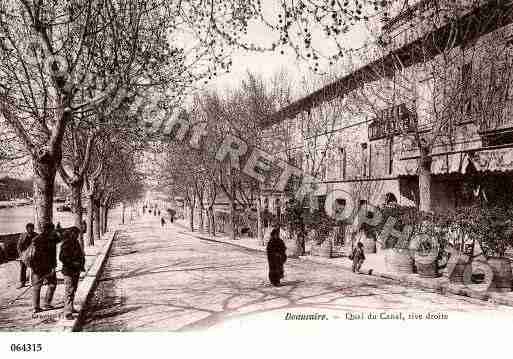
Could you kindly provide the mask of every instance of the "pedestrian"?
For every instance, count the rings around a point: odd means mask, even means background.
[[[352,267],[352,271],[360,273],[360,269],[365,259],[365,256],[363,246],[364,248],[363,244],[364,243],[358,242],[356,246],[353,250],[351,255],[353,263]]]
[[[161,226],[164,227],[165,223],[166,223],[164,218],[162,216],[161,219]]]
[[[56,271],[55,270],[57,262],[56,253],[56,246],[59,239],[55,231],[55,226],[51,223],[47,223],[43,228],[43,232],[33,238],[35,249],[34,257],[31,264],[31,269],[32,273],[31,277],[32,287],[32,302],[34,314],[40,312],[44,309],[47,310],[53,309],[52,302],[57,283]],[[40,307],[40,294],[43,283],[47,284],[47,288],[44,301],[43,309]]]
[[[64,235],[59,256],[59,259],[62,263],[62,272],[64,279],[65,288],[64,301],[64,315],[66,319],[73,319],[72,315],[75,311],[73,307],[73,303],[79,280],[80,272],[85,271],[85,255],[81,247],[78,239],[81,231],[76,227],[72,227],[67,229]]]
[[[283,241],[280,237],[280,232],[279,228],[274,228],[271,232],[270,239],[267,245],[267,253],[269,269],[269,280],[273,286],[280,286],[280,281],[284,275],[284,271],[283,266],[286,260],[286,247]]]
[[[32,240],[38,234],[34,230],[34,223],[26,223],[26,232],[21,235],[17,243],[17,250],[19,258],[20,268],[18,289],[25,287],[27,279],[27,270],[28,268],[26,264],[21,260],[22,254],[29,246],[31,244]]]

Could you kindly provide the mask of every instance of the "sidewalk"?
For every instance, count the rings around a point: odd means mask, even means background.
[[[462,284],[451,283],[447,277],[431,278],[423,278],[416,274],[403,274],[388,272],[384,257],[380,252],[376,254],[366,254],[366,259],[361,269],[362,273],[383,278],[394,280],[405,286],[413,286],[422,289],[437,292],[443,294],[449,293],[486,301],[487,300],[499,304],[513,306],[513,292],[508,292],[504,293],[476,290]],[[259,243],[256,238],[241,238],[236,240],[232,240],[224,234],[219,236],[214,237],[210,236],[206,233],[190,232],[189,228],[185,221],[178,220],[174,222],[190,234],[194,235],[200,239],[219,242],[257,251],[265,251],[265,247]],[[347,270],[351,271],[352,267],[352,262],[345,257],[331,258],[326,258],[315,256],[306,255],[298,258],[301,260],[305,260],[321,264],[328,264],[337,266]],[[308,252],[309,248],[307,243],[306,249]]]
[[[31,302],[32,292],[27,286],[21,289],[15,288],[18,284],[19,265],[17,261],[11,261],[0,265],[0,286],[2,290],[0,294],[0,331],[60,331],[72,330],[75,326],[78,318],[75,314],[75,320],[65,320],[62,316],[64,285],[61,273],[57,273],[58,284],[54,295],[53,304],[56,309],[39,314],[33,318]],[[94,247],[86,247],[86,271],[81,273],[80,281],[75,300],[75,307],[80,313],[85,303],[90,291],[95,282],[98,269],[103,263],[106,255],[115,236],[116,231],[105,233],[102,240],[96,242]],[[41,293],[43,299],[47,286],[43,286]],[[59,261],[58,271],[61,269]],[[12,302],[17,296],[19,298]]]

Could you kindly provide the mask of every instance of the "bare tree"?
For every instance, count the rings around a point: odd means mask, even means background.
[[[471,4],[463,7],[459,4],[444,3],[439,8],[429,2],[427,8],[413,8],[405,21],[407,28],[400,36],[408,38],[398,44],[398,38],[394,40],[387,36],[381,36],[382,42],[374,45],[374,52],[382,55],[380,61],[361,55],[353,64],[355,89],[348,95],[348,100],[353,107],[352,111],[366,114],[370,120],[376,119],[370,125],[377,136],[399,136],[405,148],[418,152],[419,206],[422,211],[431,211],[431,170],[434,157],[441,147],[453,152],[457,140],[476,132],[475,126],[482,127],[486,124],[495,126],[489,121],[504,122],[507,106],[505,101],[495,101],[497,93],[505,100],[507,81],[494,81],[500,77],[492,75],[499,67],[507,78],[511,61],[505,61],[510,54],[509,46],[501,31],[494,35],[494,31],[508,24],[511,6],[503,4]],[[362,69],[361,62],[368,64]]]

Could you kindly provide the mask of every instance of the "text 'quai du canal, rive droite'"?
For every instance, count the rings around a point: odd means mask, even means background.
[[[413,320],[444,320],[448,319],[448,314],[439,312],[433,312],[421,313],[413,312],[409,313],[399,312],[347,312],[344,319],[351,320]]]

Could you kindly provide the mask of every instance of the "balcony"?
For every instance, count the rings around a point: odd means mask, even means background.
[[[509,144],[513,143],[513,121],[512,117],[513,113],[513,107],[511,101],[508,101],[505,96],[497,96],[498,102],[486,107],[486,111],[478,111],[475,115],[477,122],[479,134],[481,137],[484,146],[496,146]]]
[[[370,141],[377,140],[391,136],[413,132],[416,128],[417,122],[415,114],[408,110],[405,104],[402,104],[393,106],[383,110],[378,113],[376,118],[368,125],[368,136]]]

